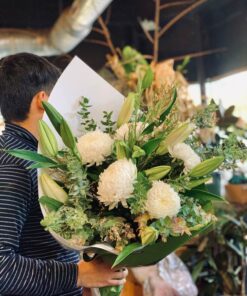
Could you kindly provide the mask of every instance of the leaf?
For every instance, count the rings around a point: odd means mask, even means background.
[[[61,122],[60,129],[61,137],[65,145],[73,151],[74,155],[78,157],[79,160],[81,158],[77,148],[76,141],[74,135],[73,135],[71,130],[69,126],[65,120],[63,118]]]
[[[212,178],[211,177],[208,177],[199,179],[195,180],[191,180],[187,185],[187,187],[190,191],[192,188],[199,187],[201,185],[203,185],[208,181]]]
[[[154,152],[158,147],[160,143],[163,139],[162,138],[158,138],[156,139],[152,139],[150,140],[142,146],[142,148],[146,153],[148,155],[152,154],[152,152]]]
[[[152,83],[154,78],[154,74],[150,67],[149,66],[146,72],[142,81],[142,82],[141,86],[142,90],[143,91],[151,86]]]
[[[46,112],[46,113],[52,124],[60,136],[60,125],[62,121],[63,117],[62,116],[50,103],[46,102],[43,101],[42,104]]]
[[[194,281],[195,282],[196,282],[200,274],[203,269],[204,266],[206,262],[204,261],[199,261],[195,266],[192,271],[192,277]]]
[[[32,169],[45,168],[56,168],[61,167],[63,166],[59,164],[45,163],[37,162],[33,164],[28,167],[28,169]]]
[[[134,252],[135,252],[144,248],[144,246],[142,244],[138,243],[135,243],[131,244],[125,247],[122,252],[118,255],[112,266],[112,268],[116,267],[118,265],[125,259]]]
[[[177,97],[177,91],[175,87],[174,89],[172,99],[169,105],[165,111],[161,114],[160,119],[163,122],[172,109],[176,101]]]
[[[184,235],[176,237],[169,237],[166,242],[160,242],[150,245],[144,247],[139,249],[134,250],[127,256],[118,263],[114,262],[114,266],[120,267],[123,266],[127,267],[146,266],[155,264],[173,252],[178,248],[183,245],[197,235],[205,232],[211,230],[213,223],[210,223],[204,227],[203,227],[196,231],[192,231],[192,235]],[[112,256],[108,256],[108,261],[109,263],[111,258],[112,260]]]
[[[142,135],[144,135],[152,133],[154,129],[155,125],[154,121],[153,123],[150,124],[143,130]]]
[[[185,195],[192,197],[200,201],[204,201],[202,202],[209,201],[214,201],[212,200],[219,201],[224,201],[225,199],[221,196],[219,196],[210,192],[202,190],[197,189],[193,189],[189,191],[187,191],[186,190]]]
[[[123,286],[109,286],[111,287],[107,287],[99,288],[100,294],[100,296],[120,296]]]
[[[36,152],[32,151],[25,150],[19,149],[14,149],[12,150],[6,150],[7,153],[16,157],[27,160],[42,163],[48,163],[52,164],[57,165],[57,163],[51,159]]]
[[[58,201],[58,200],[52,198],[47,196],[43,196],[39,198],[39,203],[40,203],[48,208],[49,210],[54,211],[58,211],[58,210],[62,205],[63,207],[63,203]]]

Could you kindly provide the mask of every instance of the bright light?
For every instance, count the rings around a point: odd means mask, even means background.
[[[215,81],[206,83],[206,92],[208,99],[214,99],[216,103],[221,102],[225,109],[229,107],[234,104],[235,108],[234,114],[241,117],[246,120],[247,118],[247,70]],[[200,101],[200,91],[199,84],[192,84],[189,88],[189,92],[192,98],[197,106]]]

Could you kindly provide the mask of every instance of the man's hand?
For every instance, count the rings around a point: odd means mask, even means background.
[[[127,269],[115,270],[101,260],[97,259],[90,262],[86,262],[80,261],[78,264],[78,277],[77,286],[79,287],[94,288],[98,288],[108,286],[115,286],[122,285],[126,282],[125,278],[127,277],[128,273]]]

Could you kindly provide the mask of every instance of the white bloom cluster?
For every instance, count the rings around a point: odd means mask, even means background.
[[[172,157],[175,158],[183,160],[185,169],[185,172],[187,172],[191,170],[197,165],[202,162],[200,158],[194,151],[190,146],[184,143],[179,143],[170,148],[169,146],[169,151]]]
[[[134,190],[134,185],[137,175],[137,169],[135,165],[131,161],[124,158],[116,161],[113,163],[100,175],[98,189],[98,199],[106,205],[110,205],[112,207],[116,206],[120,201],[126,207],[126,200],[130,197]]]
[[[125,123],[116,130],[115,137],[114,135],[115,140],[124,140],[128,139],[130,130],[133,127],[134,123]],[[136,137],[138,138],[141,134],[145,127],[145,125],[141,122],[137,122],[136,125]]]
[[[152,187],[147,193],[146,210],[152,218],[158,219],[168,217],[173,217],[177,215],[179,211],[181,206],[180,203],[180,198],[177,192],[175,192],[173,188],[168,184],[161,181],[154,181],[152,185]]]
[[[110,135],[106,134],[99,130],[89,132],[78,139],[78,144],[77,146],[83,162],[89,165],[94,165],[92,164],[100,165],[105,159],[108,156],[112,153],[113,144],[114,142]]]

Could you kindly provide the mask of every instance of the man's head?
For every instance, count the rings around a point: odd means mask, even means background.
[[[33,112],[42,112],[42,100],[46,100],[56,82],[60,75],[59,69],[45,59],[41,57],[28,53],[22,53],[13,55],[3,58],[0,62],[0,108],[3,118],[8,122],[22,122],[28,119],[32,111]]]

